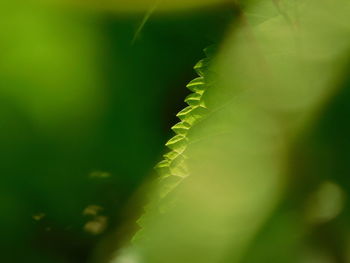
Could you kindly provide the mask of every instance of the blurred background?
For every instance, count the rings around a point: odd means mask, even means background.
[[[309,0],[302,20],[305,31],[290,30],[290,18],[283,8],[295,1],[243,1],[242,9],[251,2],[242,27],[238,27],[238,9],[225,0],[140,0],[98,1],[68,0],[64,1],[15,0],[0,4],[0,159],[1,174],[0,193],[0,261],[8,263],[30,262],[47,263],[109,263],[115,251],[124,247],[138,229],[136,221],[144,211],[149,196],[141,186],[154,178],[153,168],[165,151],[164,143],[173,135],[169,128],[179,121],[175,114],[187,106],[183,101],[190,92],[185,85],[197,76],[192,67],[204,56],[203,49],[209,46],[223,44],[218,71],[224,76],[220,87],[208,93],[208,105],[213,107],[211,118],[194,129],[193,139],[206,136],[203,143],[194,142],[190,147],[195,175],[174,193],[182,198],[179,206],[161,218],[151,222],[147,239],[139,243],[151,263],[223,262],[310,263],[350,263],[350,239],[348,193],[350,189],[349,171],[350,165],[349,82],[349,21],[345,5],[334,5],[330,0],[322,1],[318,8],[317,0]],[[272,67],[276,82],[270,81],[268,72],[260,69],[265,62]],[[306,53],[301,53],[292,36],[297,31]],[[252,25],[264,24],[253,31],[244,31],[247,21]],[[293,18],[299,27],[299,11],[292,6]],[[260,44],[265,60],[256,51],[256,43]]]
[[[184,107],[183,99],[188,93],[184,85],[196,76],[192,68],[195,63],[203,57],[202,49],[220,40],[233,17],[231,10],[222,6],[197,9],[178,9],[174,12],[150,14],[154,2],[120,4],[120,11],[93,5],[18,0],[0,3],[0,127],[1,167],[0,202],[1,262],[58,262],[102,262],[109,248],[101,242],[107,239],[108,234],[113,236],[113,249],[134,231],[133,226],[116,233],[122,222],[137,218],[145,200],[139,200],[133,209],[127,209],[130,198],[140,184],[149,176],[164,150],[163,144],[171,136],[170,128],[176,121],[175,114]],[[135,6],[141,9],[128,13],[129,6]]]

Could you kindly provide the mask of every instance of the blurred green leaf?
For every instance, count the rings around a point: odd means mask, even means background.
[[[207,116],[189,130],[187,148],[174,146],[173,150],[179,149],[187,158],[188,176],[149,212],[140,237],[114,262],[202,262],[241,262],[259,248],[253,245],[255,238],[274,216],[287,197],[288,184],[296,171],[290,170],[291,160],[289,155],[298,136],[317,119],[319,109],[324,106],[328,96],[338,88],[347,65],[350,45],[349,2],[340,0],[335,5],[333,1],[310,1],[276,9],[279,14],[252,27],[251,17],[242,13],[238,25],[224,45],[217,60],[214,78],[216,83],[206,91],[203,98],[209,112]],[[273,257],[275,243],[269,244],[266,254],[267,262],[311,262],[307,260],[337,260],[333,253],[322,254],[322,250],[314,252],[314,244],[306,235],[308,224],[299,209],[307,200],[299,199],[280,213],[282,225],[274,237],[274,233],[264,232],[273,240],[287,244],[285,254]],[[246,10],[264,14],[271,6],[271,1],[261,1],[258,9],[254,11],[254,5]],[[288,237],[288,227],[294,228],[295,237]],[[187,107],[179,116],[181,120],[191,109]],[[246,262],[259,262],[259,258],[250,257],[254,260]],[[300,247],[309,252],[301,251]],[[289,255],[294,255],[293,261]],[[168,189],[166,182],[164,189]]]

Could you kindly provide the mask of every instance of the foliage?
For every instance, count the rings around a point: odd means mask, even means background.
[[[283,7],[277,6],[280,14],[251,27],[251,18],[243,11],[239,16],[240,20],[232,36],[223,46],[216,65],[216,85],[207,90],[204,97],[209,112],[191,132],[191,137],[186,138],[186,151],[183,146],[183,137],[176,135],[168,144],[178,143],[173,150],[184,151],[189,172],[184,173],[190,177],[172,184],[178,185],[157,207],[147,212],[151,214],[143,226],[142,234],[117,262],[225,262],[317,262],[327,260],[334,262],[347,260],[347,248],[340,245],[332,249],[333,238],[324,244],[327,250],[322,250],[319,243],[307,232],[313,229],[321,236],[323,231],[317,228],[318,224],[327,224],[338,215],[343,206],[343,191],[338,185],[324,180],[335,180],[332,173],[313,182],[314,187],[303,192],[296,202],[291,201],[299,189],[289,187],[294,184],[293,174],[302,172],[302,168],[296,171],[291,169],[295,142],[301,135],[318,117],[317,111],[325,104],[326,97],[342,82],[347,65],[350,44],[348,19],[349,5],[344,1],[336,8],[331,1],[308,1],[302,4],[296,3]],[[274,241],[283,247],[284,254],[274,253]],[[266,1],[260,7],[263,14],[271,3]],[[172,170],[182,169],[183,163],[177,161]],[[170,163],[166,160],[160,163],[160,167],[168,169]],[[167,182],[159,187],[164,190],[169,189]],[[337,233],[335,226],[331,224],[330,231]],[[339,219],[343,229],[347,228],[345,222]],[[314,176],[306,174],[301,181]],[[251,14],[248,6],[247,13]]]
[[[86,1],[69,0],[59,1],[16,0],[1,5],[0,117],[2,125],[0,133],[2,177],[0,204],[2,211],[0,221],[2,260],[6,262],[103,262],[132,263],[299,262],[348,262],[350,241],[348,194],[350,189],[348,125],[350,25],[349,21],[350,5],[347,0],[266,0],[234,1],[216,0],[194,1]],[[171,128],[176,133],[165,145],[170,149],[156,167],[159,175],[149,177]],[[215,47],[205,49],[206,56],[192,69],[192,65],[202,57],[202,49],[213,43]],[[152,187],[138,188],[151,182]]]

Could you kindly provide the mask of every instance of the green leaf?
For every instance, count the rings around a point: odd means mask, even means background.
[[[191,125],[189,131],[173,139],[174,144],[186,137],[186,147],[181,150],[184,155],[188,176],[180,181],[169,175],[166,180],[175,180],[172,187],[166,182],[166,194],[156,200],[152,208],[147,213],[142,235],[127,252],[138,256],[135,262],[156,263],[188,263],[228,263],[243,262],[254,249],[253,242],[267,222],[275,216],[279,206],[287,195],[286,183],[297,174],[289,169],[293,164],[288,157],[297,137],[317,118],[317,114],[329,95],[336,89],[349,60],[350,40],[350,2],[345,0],[328,0],[322,1],[310,0],[305,2],[277,9],[277,15],[251,27],[251,19],[244,14],[220,52],[217,63],[209,69],[215,72],[215,84],[211,84],[202,97],[208,108],[192,105],[177,114],[180,119]],[[296,224],[286,219],[284,225],[292,225],[298,238],[293,239],[290,247],[285,247],[289,252],[304,244],[307,224],[301,216],[290,216],[299,220]],[[202,79],[194,81],[188,85],[196,92],[194,87],[205,86],[208,75],[208,59],[197,64],[195,68]],[[257,13],[263,13],[271,7],[271,1],[260,1]],[[279,262],[290,262],[289,253],[285,253]],[[303,253],[295,256],[296,262],[303,262]],[[275,243],[267,248],[273,253]],[[253,5],[245,10],[249,13],[254,9]],[[295,213],[286,206],[286,213]],[[183,160],[173,165],[183,165]],[[161,180],[160,189],[164,190]],[[117,258],[115,262],[122,263]]]

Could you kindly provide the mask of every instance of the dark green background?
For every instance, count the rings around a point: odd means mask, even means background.
[[[99,36],[99,51],[95,61],[95,67],[101,77],[101,91],[108,100],[105,104],[102,113],[95,116],[79,115],[72,110],[73,122],[67,122],[53,119],[49,132],[44,132],[21,106],[21,101],[8,97],[5,93],[0,96],[0,115],[1,179],[0,194],[1,214],[0,225],[2,254],[1,262],[73,263],[94,261],[103,262],[99,252],[94,256],[97,245],[106,238],[104,234],[94,235],[85,232],[82,227],[90,218],[82,215],[84,208],[92,204],[103,207],[101,214],[108,217],[109,224],[105,232],[113,236],[110,246],[115,249],[134,230],[116,231],[126,220],[137,217],[145,200],[136,201],[134,212],[127,212],[128,201],[141,183],[149,176],[164,150],[164,143],[171,135],[170,128],[176,121],[175,114],[185,106],[183,99],[189,93],[184,85],[196,76],[192,68],[204,55],[202,50],[209,45],[219,42],[233,17],[228,9],[217,9],[151,16],[133,44],[132,39],[144,15],[120,16],[109,13],[96,13],[69,11],[69,17],[78,17],[78,30],[91,27]],[[44,72],[31,82],[22,76],[21,64],[32,66],[36,63],[35,53],[31,61],[26,61],[26,55],[19,54],[18,75],[10,76],[4,69],[0,77],[0,86],[9,88],[13,86],[24,90],[34,97],[30,90],[46,76]],[[22,31],[12,32],[19,28],[9,26],[10,34],[25,38],[26,22],[24,17],[19,27]],[[40,49],[40,39],[35,39],[36,34],[45,39],[46,35],[34,26],[32,35],[34,47]],[[67,38],[65,43],[68,47],[83,44],[84,39]],[[107,172],[111,175],[107,178],[91,178],[90,174],[95,171]],[[89,123],[90,118],[99,125],[89,130],[86,125],[77,125],[73,123]],[[39,213],[46,215],[38,222],[31,217]],[[61,85],[73,85],[69,79],[59,79]],[[26,49],[26,43],[20,43],[27,54],[32,52],[31,46]],[[55,61],[50,61],[42,67],[54,65]],[[101,251],[108,251],[102,243]],[[65,30],[71,30],[68,21]],[[78,55],[75,59],[86,60]],[[49,23],[48,30],[54,30]],[[45,24],[45,16],[40,21]],[[22,11],[30,13],[30,9]]]

